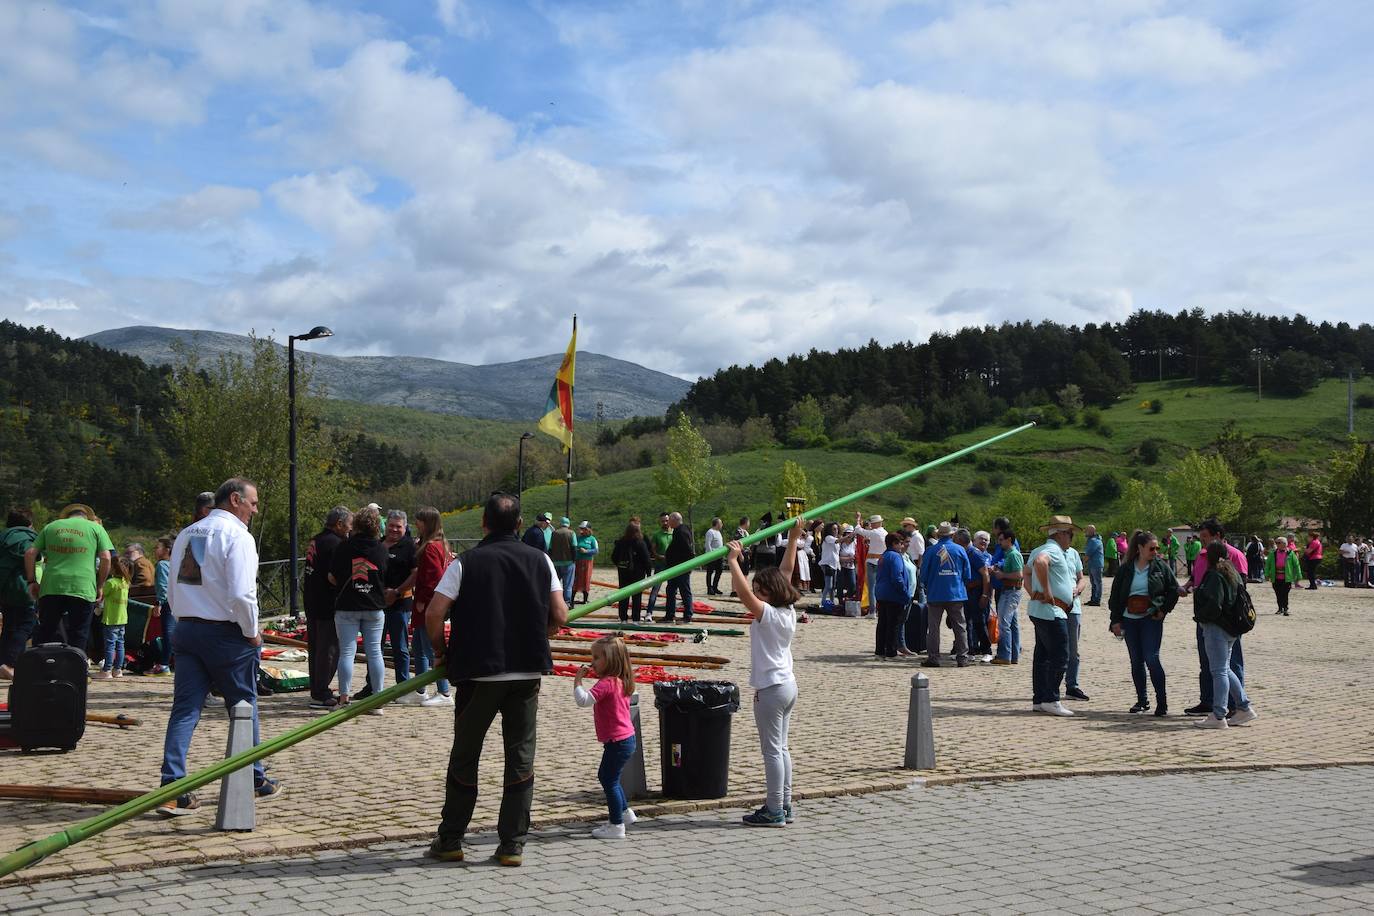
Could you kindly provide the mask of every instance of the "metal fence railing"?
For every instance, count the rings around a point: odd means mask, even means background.
[[[264,616],[273,616],[287,612],[289,608],[290,582],[289,563],[287,559],[259,562],[257,582],[259,609]],[[471,538],[446,538],[451,553],[460,556],[479,543],[481,539]],[[297,573],[298,609],[303,610],[300,588],[305,566],[305,557],[297,560]]]

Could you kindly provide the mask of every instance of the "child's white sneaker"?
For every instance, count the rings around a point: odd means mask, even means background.
[[[631,808],[626,808],[623,812],[623,826],[628,827],[634,824],[637,820],[637,816]]]
[[[591,836],[596,839],[624,839],[625,835],[625,824],[614,824],[606,823],[593,828],[591,832]]]

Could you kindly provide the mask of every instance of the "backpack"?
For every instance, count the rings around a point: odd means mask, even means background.
[[[36,539],[36,533],[24,528],[0,529],[0,602],[9,607],[26,607],[32,604],[27,585],[24,555]]]
[[[1221,619],[1217,622],[1230,636],[1239,637],[1251,631],[1255,626],[1257,615],[1252,600],[1243,581],[1237,584],[1235,596],[1229,606],[1223,610]]]

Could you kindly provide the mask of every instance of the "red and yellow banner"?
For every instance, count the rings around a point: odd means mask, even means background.
[[[543,432],[560,441],[565,452],[571,449],[572,442],[573,420],[573,400],[576,342],[576,323],[574,322],[573,334],[549,394],[545,415],[538,421],[538,428]]]

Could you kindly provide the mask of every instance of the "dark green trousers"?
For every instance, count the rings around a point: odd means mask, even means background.
[[[460,844],[470,823],[478,795],[478,767],[485,737],[496,715],[500,714],[505,759],[503,795],[498,818],[498,832],[501,848],[522,847],[528,833],[533,793],[537,711],[541,680],[528,680],[488,682],[466,681],[456,683],[454,737],[447,774],[445,799],[438,834],[446,848]]]

